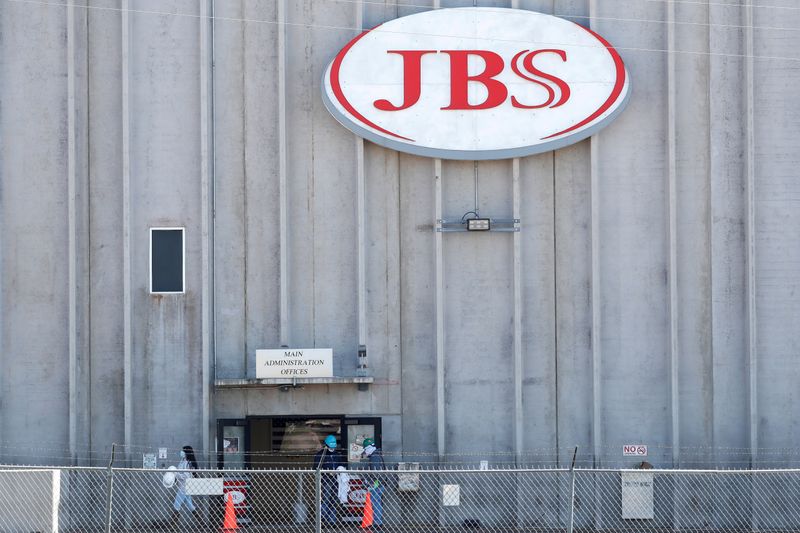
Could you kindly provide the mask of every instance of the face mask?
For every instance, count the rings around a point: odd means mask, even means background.
[[[335,448],[328,447],[328,451],[331,452],[335,451]]]
[[[179,455],[181,459],[184,459],[186,456],[184,451],[180,451]]]

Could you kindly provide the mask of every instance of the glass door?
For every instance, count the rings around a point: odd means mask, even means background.
[[[217,467],[221,469],[242,470],[247,466],[245,460],[246,454],[247,420],[243,419],[219,419],[217,433]]]
[[[353,468],[358,468],[363,459],[361,455],[364,449],[363,442],[366,438],[370,438],[374,440],[377,447],[382,449],[381,428],[381,419],[374,417],[361,417],[357,418],[346,418],[344,422],[347,451],[347,456],[348,464]]]

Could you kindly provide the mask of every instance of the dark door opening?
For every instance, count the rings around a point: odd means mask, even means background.
[[[377,417],[348,417],[340,415],[319,415],[314,416],[254,416],[241,419],[219,419],[217,435],[218,467],[231,470],[284,470],[283,472],[266,475],[246,474],[237,478],[243,478],[247,485],[247,500],[242,507],[247,517],[245,522],[257,525],[286,525],[302,523],[311,519],[309,513],[315,503],[313,476],[284,471],[299,469],[305,470],[314,469],[313,460],[315,453],[322,448],[325,437],[331,434],[336,436],[338,445],[351,467],[358,468],[364,438],[372,438],[381,447],[381,419]]]

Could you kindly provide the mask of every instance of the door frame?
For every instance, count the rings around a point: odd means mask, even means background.
[[[244,427],[244,442],[240,444],[243,448],[244,460],[244,468],[247,469],[249,464],[248,452],[249,450],[250,428],[249,424],[245,418],[221,418],[217,420],[216,444],[217,448],[217,469],[224,469],[224,451],[223,447],[224,427],[229,426],[235,426]]]
[[[251,420],[296,420],[300,421],[316,419],[336,419],[340,420],[341,434],[340,445],[346,456],[349,445],[346,427],[350,425],[365,424],[372,424],[375,428],[375,440],[378,447],[382,449],[382,417],[370,415],[360,416],[351,416],[339,414],[322,414],[318,415],[251,415],[240,418],[217,418],[217,433],[216,437],[217,447],[217,468],[224,469],[224,453],[222,443],[225,426],[244,426],[244,469],[251,469]]]

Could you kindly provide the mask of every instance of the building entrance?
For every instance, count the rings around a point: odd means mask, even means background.
[[[218,468],[242,470],[251,469],[313,468],[313,455],[322,448],[324,438],[331,434],[336,436],[339,447],[346,456],[349,464],[356,465],[360,462],[363,438],[373,438],[380,448],[382,439],[381,422],[380,417],[352,417],[344,415],[314,415],[310,416],[252,416],[240,419],[218,419],[217,435]]]
[[[325,437],[332,434],[336,437],[339,448],[352,468],[358,468],[365,438],[372,438],[381,447],[381,419],[376,417],[350,417],[342,415],[317,415],[313,416],[253,416],[241,419],[219,419],[217,435],[218,468],[232,470],[290,470],[315,468],[314,455],[322,448]],[[312,477],[291,472],[274,473],[268,477],[244,474],[230,477],[230,482],[238,485],[247,496],[238,511],[245,524],[263,525],[294,524],[305,521],[313,507],[315,489]]]

